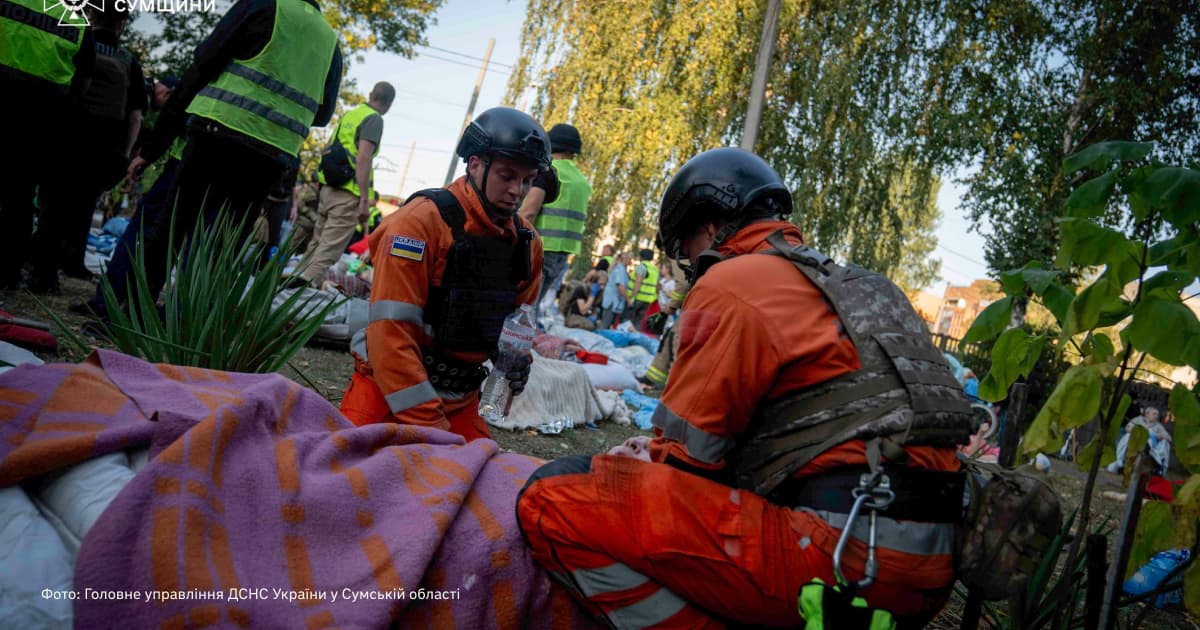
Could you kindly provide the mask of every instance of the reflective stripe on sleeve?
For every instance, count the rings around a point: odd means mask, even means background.
[[[365,328],[356,331],[352,337],[350,345],[351,352],[355,354],[364,361],[368,360]]]
[[[601,594],[631,589],[648,581],[646,576],[635,571],[624,564],[616,563],[596,569],[576,569],[572,571],[572,576],[588,598]]]
[[[694,426],[685,419],[677,415],[664,404],[660,403],[651,417],[652,425],[662,430],[664,437],[682,443],[692,457],[709,464],[716,464],[734,445],[733,440],[712,434]]]
[[[431,384],[426,380],[415,385],[384,395],[392,413],[399,413],[418,405],[438,398],[437,392]]]
[[[369,322],[386,320],[412,323],[423,327],[423,310],[421,306],[407,302],[391,300],[378,300],[369,304]]]
[[[686,606],[686,602],[668,589],[661,587],[638,602],[608,612],[609,619],[619,628],[644,628],[660,624],[675,615]],[[597,569],[576,569],[572,571],[573,578],[588,599],[598,595],[628,590],[645,584],[649,578],[621,563],[616,563]]]

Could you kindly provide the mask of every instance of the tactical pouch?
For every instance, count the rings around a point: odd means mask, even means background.
[[[993,601],[1007,599],[1023,589],[1044,558],[1054,538],[1061,533],[1062,515],[1059,497],[1046,482],[1028,473],[964,458],[963,465],[966,470],[969,501],[966,516],[956,535],[956,573],[963,584],[980,592],[984,598]]]

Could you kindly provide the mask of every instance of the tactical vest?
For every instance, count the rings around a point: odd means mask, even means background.
[[[559,192],[555,200],[550,204],[543,206],[535,221],[535,226],[542,240],[545,251],[578,254],[581,250],[582,235],[584,231],[588,204],[592,190],[591,186],[571,160],[555,159],[553,163],[559,183]]]
[[[428,189],[414,193],[408,201],[416,197],[426,197],[435,203],[442,218],[451,231],[453,242],[448,251],[446,265],[440,285],[431,287],[424,314],[424,323],[433,330],[434,352],[448,351],[493,353],[496,349],[504,319],[517,308],[519,284],[532,278],[531,253],[532,230],[518,226],[516,244],[495,238],[465,233],[466,213],[452,193],[444,189]]]
[[[658,300],[658,285],[659,271],[657,266],[644,261],[638,264],[646,270],[646,275],[643,280],[636,297],[633,293],[633,286],[636,282],[636,278],[631,278],[627,294],[630,301],[634,301],[648,303],[652,303]]]
[[[131,69],[133,58],[131,53],[126,49],[97,42],[95,46],[96,50],[96,63],[93,75],[82,100],[84,111],[98,119],[117,121],[125,120],[126,115]]]
[[[821,453],[847,440],[881,438],[898,445],[950,447],[967,442],[971,429],[970,405],[942,354],[932,345],[925,322],[916,314],[906,296],[884,276],[853,265],[841,266],[807,246],[792,246],[778,230],[766,239],[774,249],[763,253],[785,257],[823,292],[857,351],[861,368],[773,401],[757,410],[747,434],[729,456],[738,486],[768,497],[785,480]]]
[[[379,115],[377,111],[368,104],[363,103],[343,115],[337,127],[335,141],[340,143],[351,165],[355,166],[358,154],[358,148],[356,137],[359,126],[371,115]],[[360,196],[360,190],[357,183],[357,175],[353,175],[348,182],[336,187],[347,191],[356,197]],[[318,179],[321,184],[326,184],[325,172],[319,172]],[[381,148],[376,143],[372,156],[376,156]],[[374,171],[372,166],[368,181],[373,183]]]
[[[67,25],[59,26],[59,18],[46,12],[45,7],[50,4],[42,0],[2,0],[0,4],[0,76],[10,76],[16,79],[32,77],[54,87],[65,97],[76,72],[73,59],[81,47],[84,31],[83,27]]]
[[[212,120],[292,156],[297,156],[315,118],[325,91],[325,80],[335,52],[337,37],[318,9],[301,0],[277,0],[271,38],[261,52],[252,59],[233,59],[218,77],[200,90],[187,109],[187,113]]]

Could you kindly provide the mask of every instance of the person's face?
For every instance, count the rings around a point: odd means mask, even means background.
[[[376,99],[371,101],[372,106],[376,109],[381,116],[387,114],[391,107],[391,103],[384,104],[379,100]]]
[[[153,89],[153,101],[152,101],[154,109],[160,109],[164,106],[172,91],[172,89],[166,85],[160,82],[155,82]]]
[[[486,167],[486,162],[479,156],[472,156],[468,163],[468,174],[477,187],[483,191],[490,203],[507,211],[516,211],[538,172],[536,166],[522,163],[503,156],[493,156],[490,169]],[[487,171],[486,185],[482,180],[485,171]]]
[[[1157,408],[1152,407],[1145,410],[1144,413],[1145,418],[1150,422],[1155,422],[1159,420],[1160,414]]]
[[[605,245],[602,249],[602,256],[612,256],[614,252],[612,245]]]
[[[633,458],[648,462],[651,460],[648,448],[649,438],[644,436],[638,436],[627,439],[623,444],[613,447],[606,454]]]
[[[693,232],[681,241],[681,251],[691,263],[694,268],[697,264],[699,255],[704,251],[711,248],[715,240],[717,229],[713,223],[709,222],[697,227]]]

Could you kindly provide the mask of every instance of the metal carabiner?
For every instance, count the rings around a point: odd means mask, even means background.
[[[890,487],[890,479],[880,470],[861,476],[859,486],[852,491],[855,500],[835,547],[833,558],[833,570],[839,584],[850,587],[855,590],[865,588],[872,583],[877,575],[876,538],[877,511],[887,508],[896,498]],[[842,571],[842,558],[853,528],[864,506],[870,510],[867,556],[864,568],[864,578],[853,583],[846,579]]]

